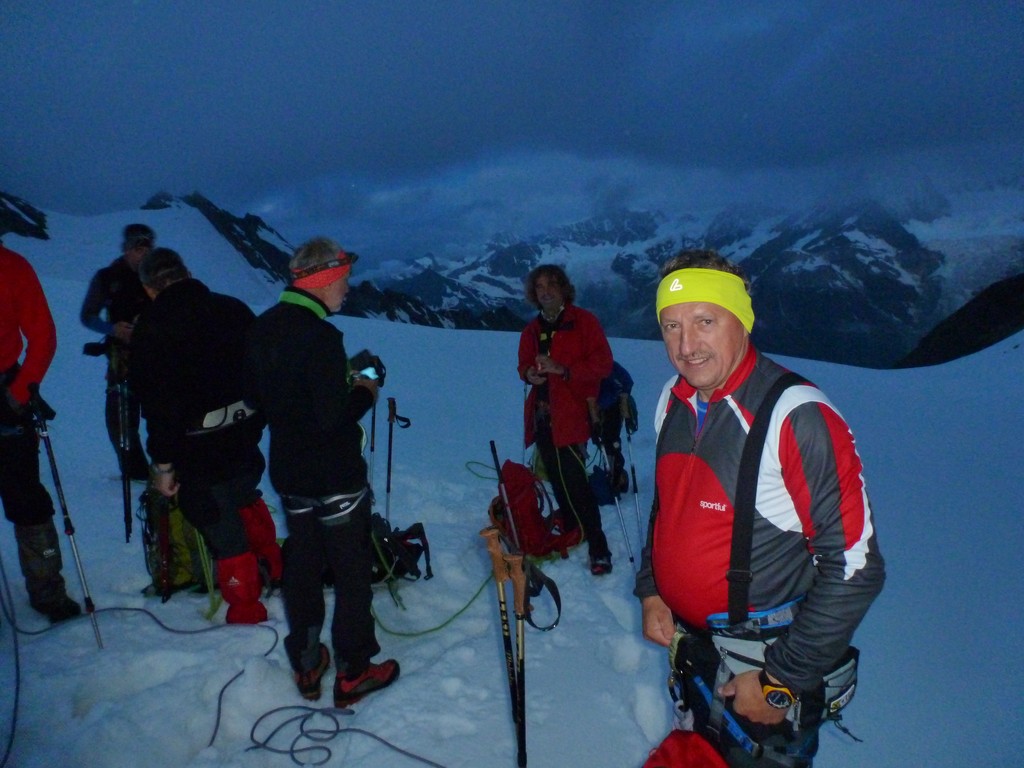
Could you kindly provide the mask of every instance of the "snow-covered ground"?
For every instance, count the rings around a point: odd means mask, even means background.
[[[9,615],[0,616],[0,744],[15,730],[8,765],[20,768],[82,767],[283,766],[296,764],[403,767],[424,764],[382,741],[441,766],[513,766],[515,747],[495,590],[480,533],[496,486],[487,442],[495,439],[500,455],[521,460],[522,385],[515,376],[516,334],[442,330],[347,318],[337,319],[352,352],[366,346],[384,358],[389,374],[377,411],[374,477],[380,512],[385,504],[388,396],[412,427],[394,430],[390,507],[394,525],[424,522],[431,546],[434,579],[400,584],[400,607],[381,586],[374,600],[383,655],[400,659],[403,674],[395,685],[355,706],[351,715],[329,715],[329,693],[307,727],[347,731],[302,741],[296,717],[310,711],[294,689],[281,641],[287,630],[280,598],[269,599],[270,622],[258,627],[225,626],[222,607],[212,622],[205,620],[206,597],[177,595],[164,604],[139,594],[147,582],[137,524],[131,543],[124,542],[120,485],[102,421],[102,361],[81,355],[82,343],[96,339],[78,323],[77,312],[90,274],[113,257],[120,228],[137,214],[125,214],[97,232],[98,219],[51,218],[51,242],[7,236],[4,244],[27,255],[39,272],[58,323],[59,351],[41,392],[59,413],[49,428],[103,645],[99,650],[88,616],[50,629],[27,605],[10,525],[0,532],[0,556],[21,633],[15,639]],[[1024,490],[1020,446],[1024,425],[1019,383],[1024,376],[1020,334],[980,353],[939,367],[880,372],[786,358],[782,361],[817,382],[844,413],[857,435],[890,578],[855,639],[862,650],[861,687],[844,721],[863,744],[826,727],[817,764],[821,768],[888,768],[1019,765],[1017,740],[1024,727],[1016,693],[1024,688],[1024,671],[1017,654],[1024,528],[1019,521]],[[589,575],[583,550],[543,567],[560,587],[565,612],[556,630],[526,634],[527,739],[531,766],[637,767],[671,727],[664,653],[642,639],[626,542],[614,507],[602,508],[616,570],[600,580]],[[654,404],[671,370],[658,342],[612,339],[614,354],[633,374],[642,424],[632,443],[644,520],[651,501]],[[273,301],[277,290],[236,272],[237,259],[164,211],[154,222],[162,243],[180,250],[195,274],[215,288],[242,296],[259,312]],[[634,499],[629,495],[622,508],[632,552],[640,548]],[[253,746],[280,726],[273,747],[318,747],[291,757]],[[83,594],[67,539],[61,535],[71,595]]]

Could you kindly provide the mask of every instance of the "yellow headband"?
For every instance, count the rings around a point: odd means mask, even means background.
[[[753,329],[754,317],[750,297],[741,278],[734,274],[714,269],[687,268],[672,272],[663,278],[657,290],[656,306],[659,322],[662,309],[666,307],[682,303],[699,302],[713,303],[726,309],[736,316],[749,333]]]

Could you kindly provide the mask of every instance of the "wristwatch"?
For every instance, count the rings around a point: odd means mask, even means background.
[[[783,685],[774,683],[769,679],[766,672],[762,669],[759,674],[759,680],[766,703],[770,706],[777,709],[786,709],[792,706],[795,700],[795,696],[789,688]]]

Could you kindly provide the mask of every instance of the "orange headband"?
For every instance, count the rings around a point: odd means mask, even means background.
[[[339,250],[337,258],[318,264],[292,270],[292,285],[299,288],[322,288],[346,276],[350,273],[352,265],[358,258],[357,254],[346,254],[343,250]]]

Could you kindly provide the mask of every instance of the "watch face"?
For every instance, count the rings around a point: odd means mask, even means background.
[[[784,709],[790,707],[793,703],[793,697],[787,691],[779,689],[773,689],[765,692],[765,701],[771,706],[778,709]]]

